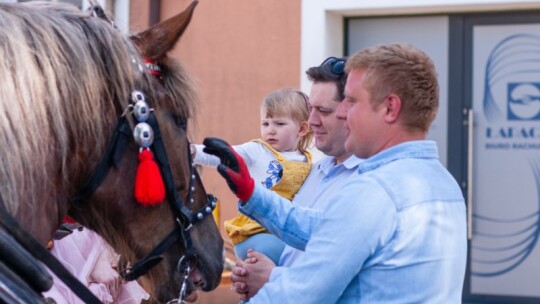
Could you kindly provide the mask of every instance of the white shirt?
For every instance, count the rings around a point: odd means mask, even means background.
[[[233,148],[244,160],[254,181],[268,189],[281,180],[282,166],[271,151],[263,145],[257,142],[248,142],[243,144],[232,146]],[[193,160],[195,164],[197,164],[205,166],[216,167],[221,163],[218,157],[203,152],[204,145],[194,145],[196,149],[196,153]],[[302,162],[307,162],[307,158],[304,154],[297,150],[292,152],[280,152],[287,161]]]

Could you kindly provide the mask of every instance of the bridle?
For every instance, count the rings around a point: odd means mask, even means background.
[[[120,271],[122,278],[128,281],[135,280],[146,273],[163,259],[162,254],[179,240],[184,249],[184,254],[180,257],[177,267],[182,279],[180,293],[175,303],[182,303],[187,291],[187,281],[189,273],[193,270],[191,266],[197,264],[197,256],[193,246],[190,230],[195,225],[211,214],[216,206],[217,199],[209,193],[207,197],[207,203],[195,212],[186,207],[186,203],[195,204],[193,194],[196,190],[194,184],[200,178],[194,166],[191,154],[189,142],[186,137],[186,152],[190,167],[189,187],[186,199],[182,199],[176,189],[173,176],[160,130],[158,122],[153,109],[149,107],[144,94],[140,91],[134,91],[128,106],[118,121],[115,131],[103,157],[92,175],[79,192],[74,201],[79,204],[88,199],[105,178],[111,167],[118,167],[126,145],[133,139],[132,131],[135,127],[134,119],[139,120],[142,113],[145,117],[145,121],[151,128],[144,131],[154,133],[145,135],[154,137],[151,147],[162,176],[165,188],[167,200],[170,204],[176,224],[175,228],[152,250],[140,260]],[[187,121],[183,118],[179,126],[187,133]]]

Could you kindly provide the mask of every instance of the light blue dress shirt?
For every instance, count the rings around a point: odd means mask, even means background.
[[[293,203],[303,207],[307,207],[316,209],[325,210],[332,203],[332,199],[340,190],[346,182],[359,177],[357,170],[362,159],[352,156],[345,160],[342,164],[336,165],[336,158],[328,156],[313,165],[310,173],[300,189],[294,197]],[[284,266],[288,267],[301,257],[304,252],[287,245],[284,250],[279,261],[279,266]],[[280,271],[278,268],[273,271]]]
[[[460,188],[454,179],[438,160],[438,149],[433,141],[410,141],[387,149],[360,163],[358,169],[360,177],[346,182],[336,193],[327,209],[323,213],[317,209],[306,209],[279,198],[270,191],[257,186],[250,201],[240,207],[241,212],[252,217],[292,246],[306,251],[292,266],[271,274],[270,280],[248,303],[460,303],[466,263],[467,250],[465,204]]]

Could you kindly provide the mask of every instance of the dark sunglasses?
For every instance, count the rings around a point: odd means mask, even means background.
[[[346,62],[345,60],[334,57],[329,57],[322,62],[320,66],[321,68],[326,69],[330,71],[334,74],[339,76],[343,74],[344,72]]]

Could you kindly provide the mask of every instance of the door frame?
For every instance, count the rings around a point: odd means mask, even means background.
[[[449,15],[449,81],[448,88],[449,92],[448,101],[448,152],[447,159],[448,169],[460,184],[465,198],[469,184],[467,173],[468,163],[467,153],[468,145],[468,109],[472,108],[472,93],[473,27],[479,25],[499,25],[540,23],[540,11],[515,11],[506,13],[482,13]],[[470,264],[471,240],[469,243],[467,266],[463,292],[463,301],[470,303],[511,303],[530,304],[539,302],[539,298],[525,297],[471,294],[470,288],[471,280]],[[467,201],[467,208],[470,203]]]

